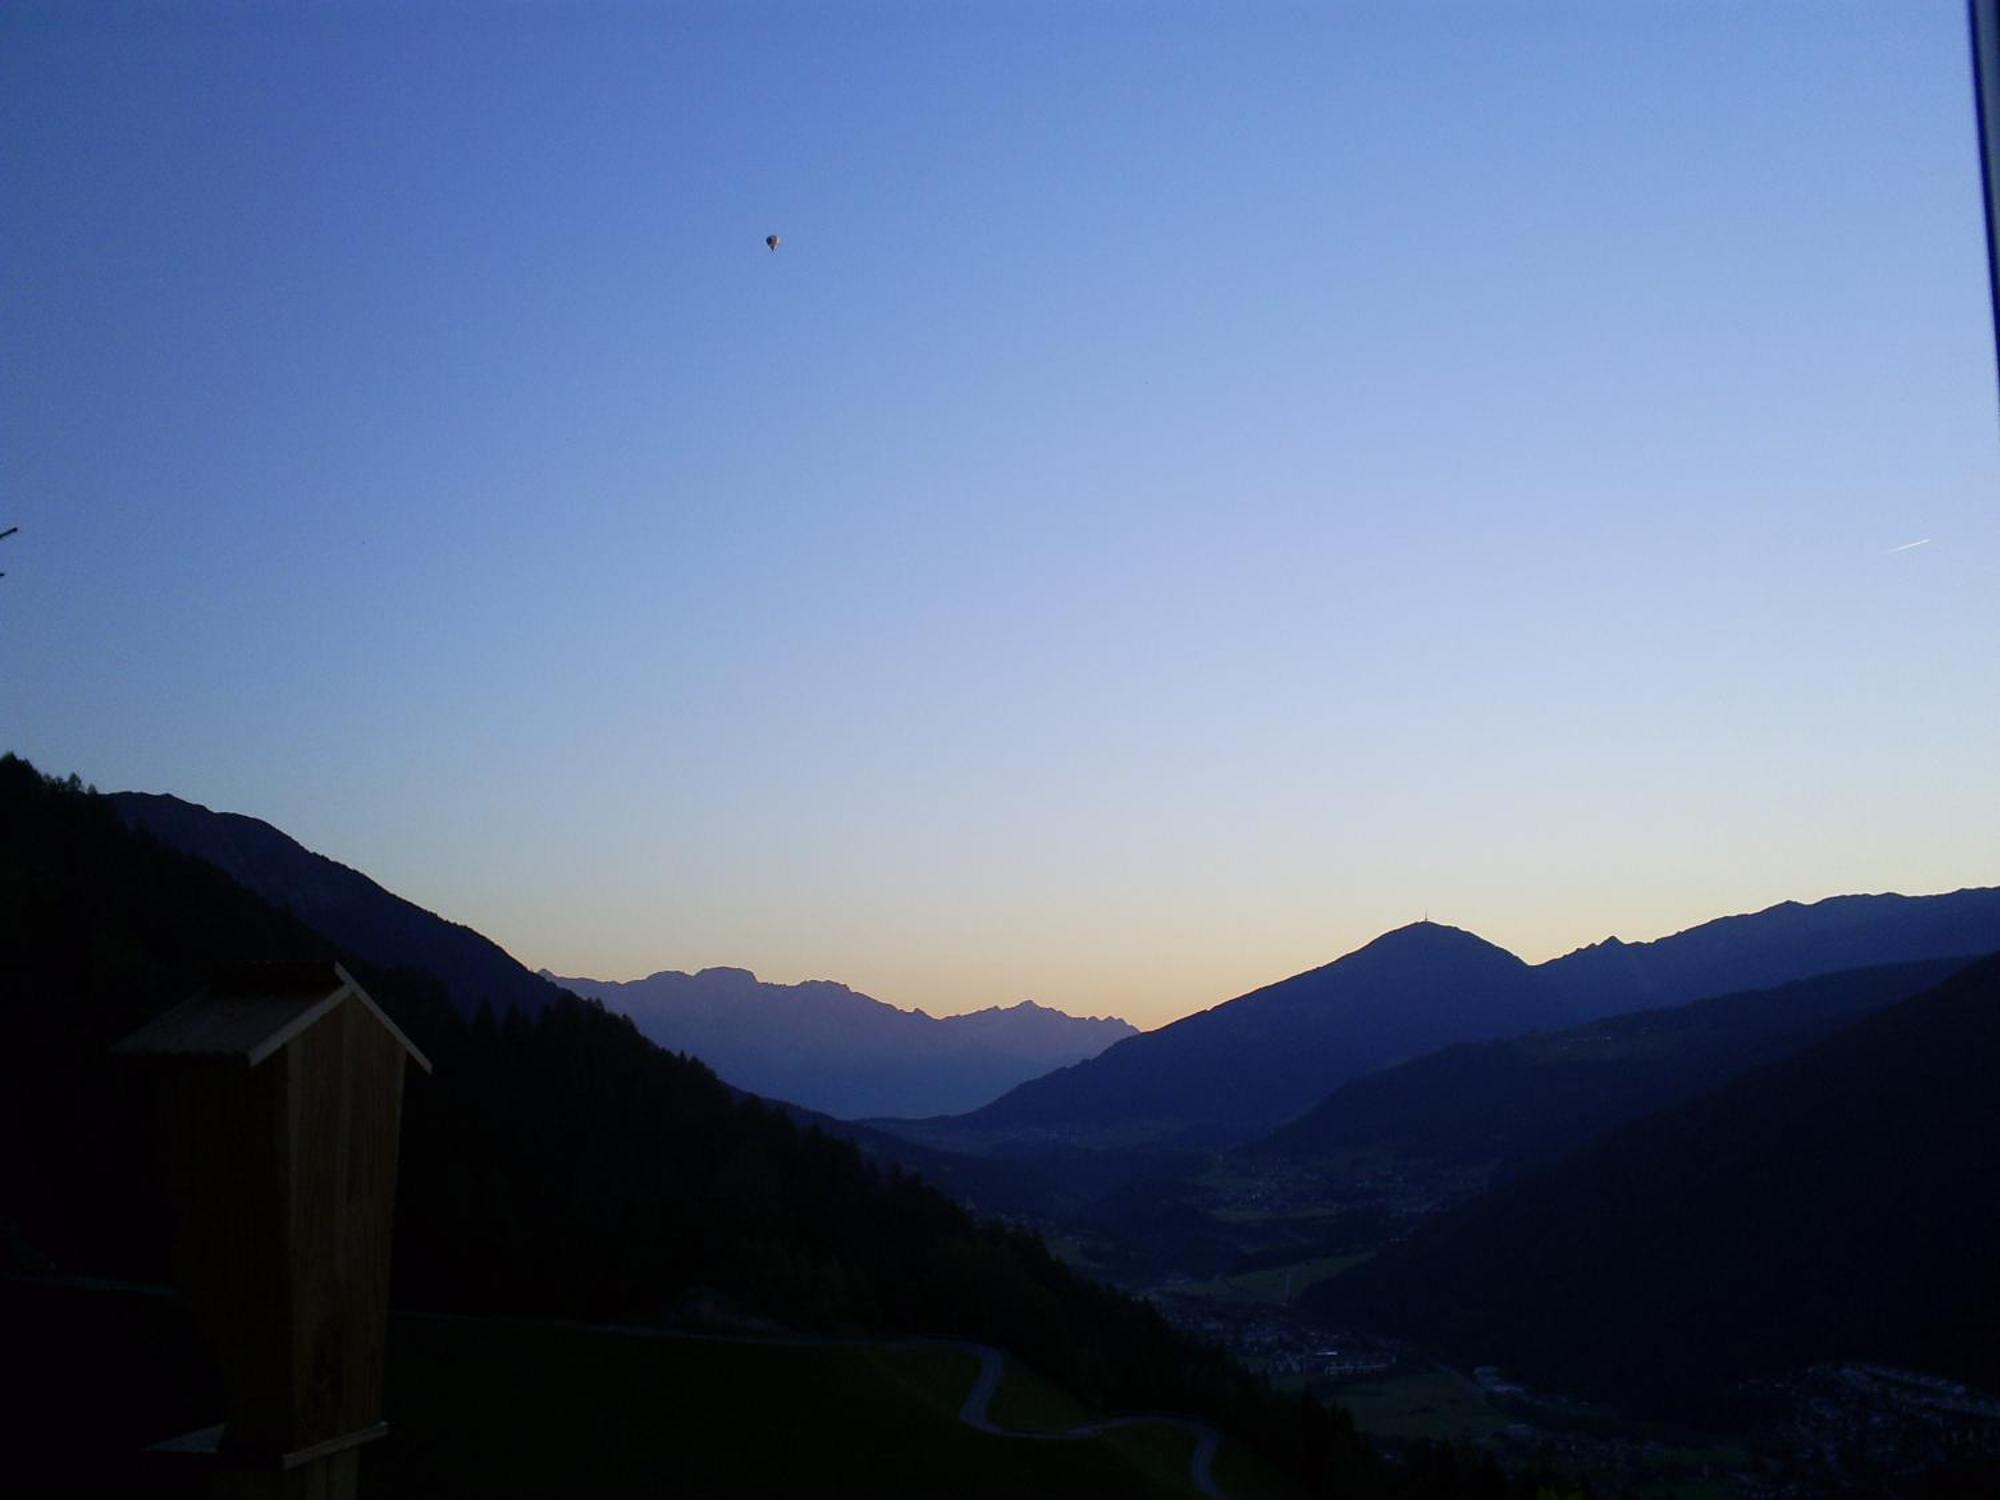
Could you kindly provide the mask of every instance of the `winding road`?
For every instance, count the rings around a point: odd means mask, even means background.
[[[923,1343],[943,1342],[974,1355],[980,1363],[979,1373],[958,1412],[959,1421],[983,1433],[1015,1439],[1049,1441],[1081,1441],[1121,1427],[1151,1424],[1173,1426],[1193,1433],[1198,1441],[1190,1460],[1190,1480],[1198,1491],[1211,1500],[1227,1500],[1213,1478],[1213,1464],[1220,1445],[1220,1433],[1213,1427],[1186,1417],[1160,1413],[1132,1414],[1078,1426],[1059,1432],[1030,1431],[1002,1427],[992,1421],[989,1407],[1005,1371],[1005,1353],[996,1347],[976,1343],[927,1340]]]
[[[960,1340],[921,1338],[886,1340],[784,1334],[758,1335],[702,1333],[647,1325],[590,1323],[572,1320],[404,1311],[396,1316],[448,1323],[505,1323],[569,1329],[625,1337],[734,1344],[800,1347],[949,1347],[969,1353],[978,1361],[978,1372],[956,1415],[961,1423],[985,1434],[1023,1441],[1063,1442],[1082,1441],[1124,1427],[1153,1424],[1178,1428],[1193,1434],[1197,1441],[1189,1463],[1190,1482],[1207,1500],[1228,1500],[1213,1477],[1213,1465],[1222,1440],[1217,1428],[1190,1418],[1169,1413],[1134,1413],[1085,1424],[1062,1431],[1035,1431],[1004,1427],[993,1421],[989,1410],[1005,1372],[1006,1354],[995,1346]],[[81,1290],[112,1291],[165,1297],[173,1295],[168,1288],[79,1277],[37,1277],[9,1275],[5,1281]]]
[[[1211,1425],[1171,1413],[1132,1413],[1085,1424],[1062,1431],[1037,1431],[1004,1427],[993,1421],[989,1409],[1005,1372],[1006,1353],[997,1347],[969,1341],[932,1338],[882,1340],[774,1333],[769,1335],[701,1333],[647,1325],[593,1324],[563,1320],[510,1319],[617,1335],[705,1342],[796,1347],[950,1347],[970,1354],[978,1361],[979,1371],[956,1416],[960,1422],[982,1433],[1015,1440],[1053,1442],[1083,1441],[1122,1427],[1153,1424],[1181,1428],[1197,1438],[1189,1463],[1189,1481],[1206,1500],[1228,1500],[1213,1476],[1213,1465],[1221,1444],[1221,1433]],[[492,1321],[453,1314],[405,1314],[445,1321]]]

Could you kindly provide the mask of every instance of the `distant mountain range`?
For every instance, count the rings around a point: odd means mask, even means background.
[[[1496,1363],[1539,1383],[1668,1407],[1719,1394],[1733,1382],[1820,1361],[1873,1360],[1956,1377],[1992,1389],[2000,1377],[2000,1118],[2000,956],[1973,964],[1932,990],[1883,1009],[1788,1059],[1744,1074],[1694,1099],[1616,1129],[1546,1169],[1496,1190],[1307,1295],[1321,1314],[1420,1339],[1470,1362]]]
[[[1752,914],[1723,917],[1652,942],[1624,943],[1613,937],[1539,966],[1546,983],[1590,1017],[1679,1004],[1728,992],[1768,988],[1824,973],[2000,949],[2000,888],[1974,888],[1933,896],[1886,894],[1837,896],[1809,904],[1787,901]]]
[[[1755,914],[1723,918],[1656,941],[1631,944],[1610,940],[1534,967],[1465,931],[1426,922],[1395,930],[1341,959],[1119,1043],[1098,1057],[1030,1082],[970,1115],[895,1126],[913,1138],[949,1148],[1014,1151],[1149,1143],[1224,1146],[1248,1141],[1295,1117],[1349,1080],[1453,1045],[1558,1029],[1577,1022],[1871,965],[1924,961],[2000,950],[2000,889],[1986,888],[1926,897],[1883,895],[1836,897],[1807,906],[1790,901]]]
[[[1137,1030],[1120,1019],[1075,1017],[1031,1002],[943,1018],[891,1006],[834,981],[767,984],[745,969],[717,967],[691,974],[666,970],[629,983],[543,974],[544,978],[630,1016],[648,1038],[665,1047],[697,1056],[736,1087],[845,1119],[864,1116],[951,1113],[978,1107],[1022,1081],[1095,1055]]]

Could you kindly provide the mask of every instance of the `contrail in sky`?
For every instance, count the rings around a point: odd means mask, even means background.
[[[1885,556],[1927,545],[1931,539],[1925,538],[1889,548]]]

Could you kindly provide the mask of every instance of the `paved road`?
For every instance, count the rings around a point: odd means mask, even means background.
[[[1227,1500],[1213,1478],[1213,1463],[1221,1442],[1219,1432],[1209,1425],[1171,1414],[1138,1413],[1083,1425],[1059,1432],[1028,1431],[1001,1427],[991,1420],[990,1405],[1005,1370],[1005,1353],[990,1345],[958,1342],[951,1345],[973,1354],[980,1362],[979,1372],[959,1411],[959,1421],[982,1432],[1010,1438],[1047,1441],[1081,1441],[1121,1427],[1154,1424],[1177,1427],[1195,1434],[1197,1441],[1190,1462],[1190,1478],[1196,1489],[1210,1500]]]

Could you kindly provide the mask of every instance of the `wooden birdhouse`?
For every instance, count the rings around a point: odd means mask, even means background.
[[[124,1040],[115,1050],[157,1069],[170,1189],[181,1215],[174,1259],[177,1277],[214,1344],[226,1391],[226,1421],[208,1434],[217,1461],[212,1494],[352,1496],[360,1444],[384,1434],[383,1385],[401,1095],[406,1058],[428,1071],[430,1063],[339,964],[318,962],[241,966]]]

